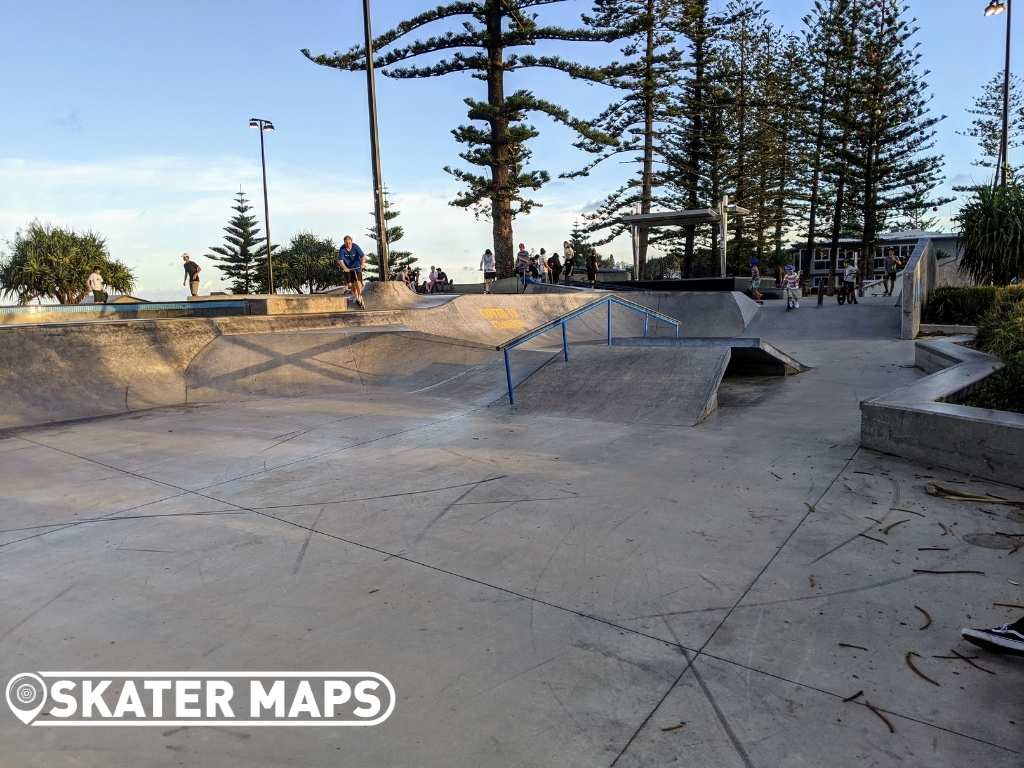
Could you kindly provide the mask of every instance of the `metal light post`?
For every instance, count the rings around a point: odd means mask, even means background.
[[[377,232],[379,279],[386,282],[390,279],[389,262],[389,247],[387,237],[387,224],[385,214],[383,189],[379,149],[373,57],[370,6],[369,0],[363,0],[364,25],[366,54],[367,88],[372,161],[372,176],[375,202],[374,209]]]
[[[1011,44],[1011,26],[1012,0],[990,0],[989,4],[984,11],[985,17],[997,15],[1006,10],[1006,36],[1004,82],[1003,87],[1003,107],[999,165],[996,181],[998,186],[1005,187],[1007,182],[1008,156],[1009,112]]]
[[[269,212],[264,141],[264,132],[274,132],[275,129],[271,121],[257,118],[251,118],[249,124],[250,129],[260,130],[261,152],[265,209],[265,215],[268,273],[268,283],[269,293],[275,293],[273,275]]]

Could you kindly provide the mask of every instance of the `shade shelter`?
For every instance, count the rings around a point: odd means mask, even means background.
[[[638,214],[622,217],[622,221],[630,226],[633,238],[634,266],[634,274],[639,280],[639,256],[637,248],[639,230],[667,227],[681,227],[702,224],[718,223],[720,227],[720,262],[721,276],[726,277],[726,265],[728,222],[728,216],[747,216],[751,211],[729,203],[729,197],[724,195],[718,209],[697,209],[669,212],[661,212],[645,214]]]

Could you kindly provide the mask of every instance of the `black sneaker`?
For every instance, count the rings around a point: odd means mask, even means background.
[[[962,637],[969,642],[991,652],[1024,656],[1024,634],[1019,626],[1021,621],[1013,625],[1007,624],[999,628],[985,629],[978,629],[964,628],[961,632]]]

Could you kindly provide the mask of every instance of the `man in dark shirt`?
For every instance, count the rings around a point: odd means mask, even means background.
[[[898,258],[894,249],[890,249],[884,261],[884,266],[883,285],[884,291],[883,296],[891,296],[895,288],[897,273],[902,264]]]
[[[201,267],[196,263],[191,261],[189,253],[184,253],[182,257],[184,264],[185,278],[183,282],[183,286],[188,282],[191,296],[197,296],[200,284],[200,279],[198,275],[201,271]]]
[[[547,260],[547,265],[552,275],[551,282],[554,283],[558,283],[562,273],[562,264],[556,251]]]
[[[529,273],[530,261],[530,254],[524,243],[520,243],[515,266],[517,276],[522,282],[525,291],[526,279]]]
[[[354,243],[352,237],[346,235],[343,244],[338,253],[338,262],[345,272],[347,283],[355,298],[356,304],[361,308],[365,308],[365,304],[362,298],[362,289],[363,285],[362,274],[366,258],[364,253],[358,245]]]
[[[587,279],[590,283],[592,288],[594,289],[597,277],[597,273],[600,271],[599,258],[597,254],[596,249],[592,249],[591,254],[587,257],[586,264]]]

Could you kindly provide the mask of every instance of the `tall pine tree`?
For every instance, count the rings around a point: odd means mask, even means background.
[[[236,213],[225,228],[225,245],[209,248],[215,255],[208,255],[227,280],[231,281],[230,288],[233,294],[251,294],[264,292],[268,283],[267,276],[265,248],[261,246],[265,239],[258,237],[260,230],[256,223],[256,217],[247,214],[252,209],[240,188],[235,204],[232,208]]]
[[[906,19],[906,7],[890,0],[869,7],[861,27],[861,46],[858,52],[858,75],[855,94],[859,126],[853,137],[852,165],[862,190],[861,275],[873,274],[877,234],[887,225],[899,223],[895,215],[900,209],[916,217],[953,199],[933,197],[933,192],[943,181],[941,156],[927,154],[934,146],[935,127],[944,117],[929,117],[927,87],[918,65],[920,56],[907,43],[918,29],[911,26],[917,19]]]
[[[389,246],[404,238],[404,228],[400,225],[392,225],[393,220],[399,216],[401,212],[393,209],[385,187],[384,196],[384,216],[386,224],[387,239]],[[410,251],[403,251],[389,250],[389,267],[391,271],[392,279],[397,278],[404,268],[413,266],[417,260]],[[368,280],[379,280],[379,262],[376,252],[367,253],[365,274]],[[378,242],[378,231],[375,223],[367,232],[369,238],[375,242]]]
[[[635,213],[648,214],[656,202],[665,202],[663,190],[665,174],[656,172],[655,164],[664,165],[666,161],[665,133],[668,123],[676,113],[674,92],[684,67],[682,53],[675,47],[680,0],[595,0],[593,14],[583,19],[597,34],[610,38],[618,36],[627,40],[622,52],[627,59],[606,66],[604,83],[620,91],[622,97],[606,109],[593,123],[602,136],[614,136],[621,142],[610,149],[605,143],[584,140],[576,146],[601,155],[583,170],[563,175],[567,177],[587,175],[592,168],[609,158],[627,156],[640,166],[632,178],[608,196],[597,210],[587,216],[590,232],[605,232],[600,242],[608,242],[627,230],[621,216]],[[645,277],[650,230],[641,229],[638,240],[639,280]]]
[[[1001,140],[1004,76],[1000,73],[984,86],[981,95],[975,98],[973,108],[966,111],[973,116],[972,127],[958,134],[976,139],[981,151],[981,157],[973,162],[975,166],[995,170],[998,164]],[[1021,81],[1018,76],[1012,74],[1010,82],[1010,98],[1009,149],[1019,148],[1024,140],[1024,100],[1020,95]],[[1022,166],[1009,164],[1009,176],[1015,177]]]
[[[492,221],[493,246],[500,277],[512,276],[514,268],[512,220],[518,215],[527,214],[538,203],[526,196],[549,182],[549,174],[542,170],[526,170],[531,153],[526,144],[539,132],[526,122],[531,114],[542,113],[595,142],[613,142],[556,104],[537,98],[532,92],[522,89],[506,95],[505,74],[529,68],[545,68],[564,72],[575,78],[599,82],[603,76],[601,69],[582,66],[557,56],[536,56],[516,51],[545,41],[568,42],[614,39],[618,31],[600,32],[540,25],[528,9],[564,0],[482,0],[468,3],[461,0],[420,13],[374,40],[374,49],[380,53],[375,62],[387,76],[397,78],[423,78],[463,72],[487,83],[487,100],[465,98],[471,123],[452,130],[456,140],[468,148],[459,156],[481,172],[448,167],[444,169],[468,186],[451,204],[485,216]],[[301,51],[315,63],[347,71],[365,70],[365,48],[357,45],[345,53],[312,56],[308,50]],[[459,21],[459,29],[405,44],[399,44],[409,35],[430,24],[450,20]],[[448,58],[426,65],[405,64],[424,55],[450,52]]]

